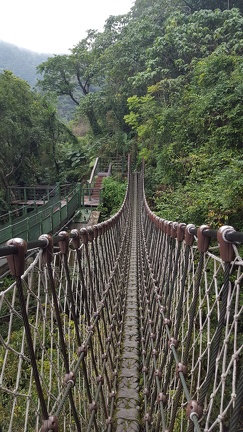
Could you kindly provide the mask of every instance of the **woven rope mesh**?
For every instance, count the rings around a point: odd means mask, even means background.
[[[119,362],[121,357],[130,254],[131,227],[130,220],[131,211],[130,202],[131,182],[122,212],[106,224],[101,224],[101,233],[76,248],[70,239],[67,255],[55,247],[52,262],[46,265],[42,249],[35,249],[26,261],[26,270],[20,281],[6,276],[2,283],[0,298],[0,426],[4,432],[40,431],[44,420],[54,419],[53,430],[64,431],[112,431],[112,418],[115,412],[116,402],[115,395],[119,378]],[[237,396],[241,393],[243,332],[242,315],[243,306],[242,283],[243,273],[242,248],[234,246],[235,256],[233,263],[225,263],[221,260],[217,242],[213,242],[205,253],[199,252],[196,236],[192,246],[166,233],[161,227],[161,221],[151,213],[143,196],[141,182],[139,190],[139,205],[137,257],[137,279],[139,314],[138,332],[140,351],[140,380],[139,384],[140,404],[140,431],[240,431],[240,409],[237,405]],[[20,286],[23,291],[31,337],[29,342],[24,325],[19,294]],[[36,383],[29,343],[33,346],[40,387]],[[58,430],[54,422],[58,419]],[[86,236],[93,233],[86,230]]]

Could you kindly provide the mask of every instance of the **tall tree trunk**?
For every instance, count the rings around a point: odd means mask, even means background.
[[[101,134],[102,130],[97,121],[93,108],[90,108],[90,109],[86,111],[86,115],[88,119],[92,130],[95,136]]]
[[[7,203],[8,199],[8,189],[10,192],[10,200],[15,200],[16,198],[12,190],[11,189],[11,188],[9,189],[8,179],[7,178],[3,172],[4,171],[0,170],[0,175],[2,182],[3,188],[5,191],[5,200]]]

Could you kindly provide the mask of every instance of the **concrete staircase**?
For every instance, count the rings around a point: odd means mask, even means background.
[[[84,204],[85,206],[96,207],[99,205],[100,201],[101,194],[102,184],[104,177],[107,177],[107,173],[103,172],[99,172],[97,175],[94,186],[91,188],[91,192],[90,196],[85,196],[84,199]]]

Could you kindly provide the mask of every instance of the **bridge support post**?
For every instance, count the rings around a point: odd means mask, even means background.
[[[27,198],[28,200],[27,196],[27,192],[25,187],[24,190],[24,203],[28,203],[27,202]],[[27,208],[26,204],[24,204],[23,207],[23,214],[26,215],[27,213]]]
[[[10,273],[16,278],[16,284],[18,293],[21,312],[25,330],[30,359],[36,386],[42,412],[43,419],[47,421],[49,417],[40,379],[36,360],[35,353],[28,316],[26,308],[26,299],[25,299],[21,276],[23,276],[25,268],[25,258],[27,250],[27,245],[25,241],[21,239],[18,238],[7,241],[7,246],[13,246],[17,249],[14,254],[7,257],[8,264],[10,269]]]

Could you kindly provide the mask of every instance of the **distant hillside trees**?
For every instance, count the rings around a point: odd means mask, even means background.
[[[84,100],[83,98],[89,95],[92,86],[99,85],[99,75],[96,74],[96,70],[97,66],[96,62],[99,55],[93,45],[97,32],[89,30],[87,37],[80,41],[78,45],[72,49],[70,55],[56,55],[50,58],[45,62],[39,65],[37,69],[39,73],[43,74],[43,79],[38,81],[38,84],[40,88],[51,93],[54,93],[59,96],[69,96],[74,103],[78,106],[82,106]],[[95,134],[101,133],[101,129],[97,121],[95,112],[92,105],[86,104],[85,113],[90,123],[91,128]]]
[[[3,41],[0,41],[0,74],[5,70],[9,70],[13,72],[16,76],[28,82],[31,87],[34,87],[37,81],[38,76],[36,71],[36,67],[41,63],[47,60],[49,54],[41,54],[24,49]]]

